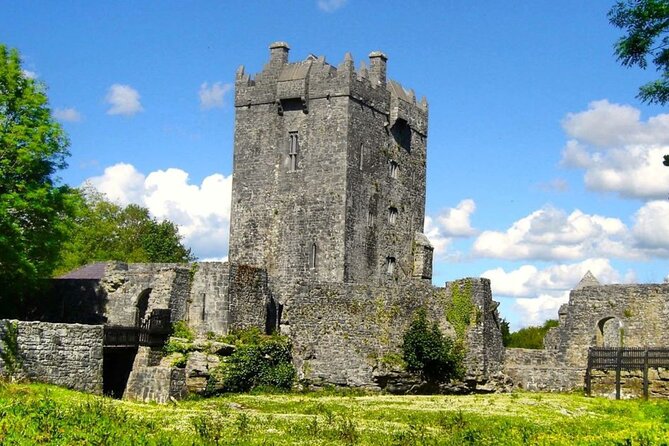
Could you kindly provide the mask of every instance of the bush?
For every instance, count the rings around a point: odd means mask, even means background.
[[[178,321],[173,324],[172,329],[172,336],[175,337],[186,339],[191,342],[195,340],[195,334],[185,321]]]
[[[221,385],[211,387],[219,387],[224,392],[245,392],[260,387],[266,387],[278,389],[291,389],[295,376],[295,370],[292,364],[291,344],[285,337],[261,335],[254,332],[252,336],[240,336],[237,349],[226,361],[221,363],[217,374],[221,381]],[[246,343],[242,344],[242,338]]]
[[[403,356],[408,371],[419,374],[426,380],[432,382],[445,382],[451,379],[462,377],[463,373],[462,361],[463,357],[462,347],[454,344],[452,340],[443,336],[437,324],[433,323],[431,327],[428,322],[425,309],[420,309],[404,335],[402,348]]]

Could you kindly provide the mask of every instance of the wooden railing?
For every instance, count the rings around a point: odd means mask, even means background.
[[[616,373],[615,381],[616,389],[616,399],[620,399],[621,391],[621,370],[643,370],[643,395],[647,400],[649,387],[648,372],[648,368],[669,368],[669,348],[623,348],[591,347],[589,350],[587,367],[586,372],[586,394],[591,395],[592,370],[614,370]]]
[[[143,321],[140,326],[104,325],[104,332],[103,341],[105,347],[116,348],[130,348],[141,346],[159,347],[163,345],[171,333],[170,310],[162,309],[154,309],[149,318]]]

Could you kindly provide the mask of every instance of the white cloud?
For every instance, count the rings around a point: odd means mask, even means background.
[[[131,116],[144,110],[140,102],[140,96],[137,90],[128,85],[113,84],[109,89],[104,101],[112,106],[106,113],[110,115],[118,115]]]
[[[591,258],[578,263],[553,265],[541,270],[533,265],[524,265],[512,271],[507,272],[502,268],[497,268],[483,272],[480,277],[490,278],[493,293],[508,297],[516,297],[533,298],[542,294],[560,295],[564,292],[573,289],[587,272],[591,271],[601,283],[611,283],[623,281],[630,281],[634,277],[622,276],[610,265],[609,259],[599,258]]]
[[[521,316],[519,326],[522,327],[533,325],[534,326],[541,325],[548,319],[558,319],[558,311],[561,305],[568,302],[568,292],[564,292],[559,296],[545,295],[541,295],[535,298],[516,298],[513,307]]]
[[[513,298],[512,308],[517,314],[516,318],[519,322],[518,326],[537,325],[550,318],[556,319],[559,306],[568,301],[569,291],[575,288],[585,274],[590,270],[601,284],[612,283],[626,283],[635,282],[636,278],[633,272],[627,272],[624,276],[613,268],[608,259],[600,258],[591,258],[578,263],[555,265],[540,269],[533,265],[524,265],[514,270],[506,272],[502,267],[483,272],[481,276],[490,279],[493,293],[496,298]]]
[[[221,259],[227,254],[230,212],[232,175],[213,174],[205,178],[200,185],[190,183],[188,173],[180,169],[173,168],[152,172],[145,176],[129,164],[122,163],[106,168],[102,176],[90,178],[88,181],[100,191],[106,193],[109,198],[122,204],[135,203],[147,207],[152,215],[159,219],[168,219],[177,224],[186,244],[199,257],[213,259]]]
[[[347,0],[318,0],[317,4],[320,9],[325,12],[330,13],[335,11],[339,9],[344,6],[347,2]]]
[[[568,167],[584,169],[584,180],[587,187],[592,190],[617,193],[624,197],[651,199],[663,197],[669,189],[669,171],[662,165],[663,155],[669,152],[669,114],[660,114],[642,122],[640,110],[628,105],[612,104],[605,100],[590,102],[588,110],[581,112],[568,114],[562,122],[563,127],[570,138],[563,151],[562,164]]]
[[[669,257],[669,202],[665,201],[652,201],[647,203],[637,211],[634,217],[634,225],[632,229],[637,245],[642,248],[652,252],[652,254],[662,257]]]
[[[632,249],[633,240],[629,230],[621,220],[597,215],[589,215],[577,210],[568,215],[562,210],[546,206],[515,222],[505,232],[497,231],[485,231],[475,240],[472,251],[475,256],[508,259],[563,260],[574,260],[592,257],[640,258],[643,254]]]
[[[454,208],[450,208],[443,211],[435,217],[426,215],[424,227],[424,232],[434,247],[436,256],[441,256],[445,254],[448,247],[452,242],[454,238],[469,237],[475,234],[476,230],[471,227],[470,218],[471,214],[475,211],[476,207],[474,200],[470,199],[464,199]]]
[[[66,122],[77,122],[81,121],[81,114],[74,108],[58,108],[54,110],[54,117],[59,120]]]
[[[198,94],[200,101],[200,106],[203,110],[214,108],[223,108],[225,95],[232,89],[232,84],[217,82],[209,86],[207,82],[201,84]]]

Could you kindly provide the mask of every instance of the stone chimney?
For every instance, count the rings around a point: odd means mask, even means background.
[[[269,47],[270,49],[270,64],[275,65],[282,65],[288,62],[288,54],[290,49],[287,43],[282,41],[272,43]]]
[[[383,53],[379,51],[375,51],[369,54],[370,66],[369,74],[369,78],[371,82],[373,87],[380,86],[385,88],[386,84],[386,74],[387,56]]]

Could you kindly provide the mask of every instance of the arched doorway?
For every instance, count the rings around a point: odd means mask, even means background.
[[[617,348],[623,346],[623,327],[622,323],[618,318],[611,316],[599,320],[597,324],[596,342],[598,347],[613,347]]]

